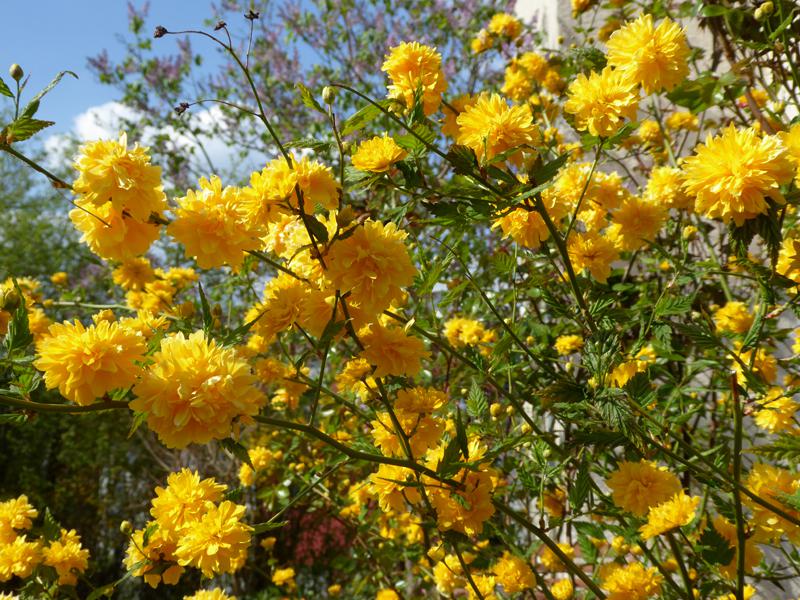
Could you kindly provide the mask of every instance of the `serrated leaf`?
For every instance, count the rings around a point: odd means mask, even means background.
[[[226,438],[219,441],[221,447],[232,454],[238,459],[248,465],[251,469],[256,470],[250,458],[248,450],[242,444],[231,438]]]
[[[320,152],[328,150],[333,145],[329,142],[318,141],[312,138],[301,138],[299,139],[292,140],[284,144],[284,148],[307,148],[312,150],[315,152]]]
[[[0,78],[0,95],[6,96],[12,98],[14,98],[14,94],[3,80],[4,79]]]
[[[702,547],[701,555],[709,564],[725,565],[729,564],[734,558],[736,551],[722,535],[714,527],[708,527],[701,536],[699,542]]]
[[[586,461],[582,461],[579,468],[577,475],[573,484],[569,492],[569,501],[573,513],[579,510],[588,496],[591,486],[591,477],[589,463]]]
[[[381,107],[385,108],[391,103],[387,99],[377,102],[378,106],[370,104],[363,107],[346,119],[342,125],[341,132],[342,137],[348,135],[364,127],[370,122],[379,117],[382,113]]]
[[[61,533],[61,525],[52,514],[49,508],[45,508],[42,529],[42,535],[46,541],[50,541],[59,540]]]
[[[325,110],[314,97],[312,93],[305,85],[301,83],[297,83],[296,86],[300,92],[301,100],[304,105],[319,112],[323,114],[328,114]]]
[[[475,173],[479,166],[475,153],[470,147],[462,145],[455,144],[451,146],[446,155],[448,162],[452,165],[455,172],[459,174],[470,175]]]
[[[458,442],[460,451],[463,457],[468,460],[469,459],[468,440],[461,413],[461,409],[457,406],[456,417],[456,439]]]
[[[485,415],[488,410],[488,401],[483,391],[477,382],[473,380],[467,397],[466,404],[468,414],[472,417],[478,419]]]
[[[142,539],[142,545],[145,547],[149,545],[150,538],[158,531],[159,527],[158,522],[152,522],[147,526],[143,532]]]
[[[8,125],[3,131],[5,138],[13,142],[22,141],[28,139],[43,129],[52,126],[55,122],[33,119],[28,116],[23,115]]]

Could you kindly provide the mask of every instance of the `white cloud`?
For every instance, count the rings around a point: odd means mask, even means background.
[[[201,143],[213,166],[223,173],[234,170],[246,173],[263,165],[268,157],[251,151],[244,160],[218,136],[211,134],[222,116],[221,110],[216,106],[209,109],[192,112],[186,116],[197,131],[209,131],[208,135],[201,133],[194,137],[184,134],[178,134],[173,127],[164,127],[160,129],[149,127],[144,129],[140,142],[144,145],[150,145],[157,134],[166,134],[173,140],[178,151],[185,152],[198,172],[208,174],[208,162],[198,148]],[[89,108],[74,118],[72,128],[69,134],[54,134],[44,140],[44,148],[51,166],[62,164],[73,157],[66,155],[73,150],[70,140],[74,139],[81,143],[101,139],[115,139],[124,128],[124,121],[136,121],[140,114],[131,107],[113,101]]]

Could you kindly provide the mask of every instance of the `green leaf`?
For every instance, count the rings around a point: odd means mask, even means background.
[[[3,131],[3,136],[8,139],[10,135],[12,141],[22,141],[28,139],[43,129],[52,126],[55,122],[33,119],[28,116],[22,115],[16,120],[9,124]]]
[[[699,12],[699,16],[708,18],[712,17],[716,17],[723,16],[731,12],[731,8],[722,5],[718,5],[704,5]]]
[[[58,73],[49,84],[33,97],[29,104],[29,105],[35,102],[37,102],[56,86],[61,80],[64,76],[68,74],[72,76],[76,79],[80,79],[77,74],[69,70],[65,70]]]
[[[543,164],[539,167],[536,168],[532,174],[531,180],[535,182],[538,187],[554,178],[561,168],[569,158],[569,153],[562,154],[553,160]],[[527,197],[532,194],[529,192],[525,192],[522,197]]]
[[[412,128],[413,133],[409,132],[399,136],[394,137],[394,141],[402,148],[415,155],[420,155],[427,150],[427,145],[432,143],[435,138],[435,133],[428,127],[421,123],[419,123]]]
[[[201,307],[203,322],[203,329],[207,336],[212,329],[214,319],[207,299],[200,282],[198,282],[198,287],[201,303]]]
[[[675,297],[665,296],[661,297],[654,308],[654,318],[658,318],[666,316],[678,316],[685,315],[690,312],[695,298],[694,294],[687,296],[679,296]]]
[[[10,89],[4,81],[0,77],[0,95],[6,96],[14,99],[14,95]]]
[[[774,460],[783,460],[791,462],[795,462],[800,461],[800,436],[794,435],[781,435],[770,444],[751,448],[751,451],[762,456],[765,456]]]
[[[50,541],[59,540],[61,533],[61,525],[52,514],[49,508],[45,508],[42,529],[42,535],[46,541]]]
[[[479,165],[475,154],[471,147],[455,144],[451,146],[446,155],[448,162],[452,165],[455,172],[460,174],[469,175],[474,174],[477,170]]]
[[[390,106],[391,101],[387,100],[377,102],[377,106],[373,104],[369,104],[363,107],[343,122],[340,135],[345,136],[365,127],[370,122],[379,117],[384,112],[380,109]]]
[[[28,420],[28,415],[24,413],[5,413],[0,415],[0,425],[20,425],[26,423]]]
[[[304,221],[308,228],[316,239],[324,243],[328,241],[328,231],[326,227],[312,215],[306,215]]]
[[[576,477],[572,487],[569,493],[569,500],[571,508],[573,512],[578,511],[588,496],[591,486],[591,480],[590,467],[588,462],[584,460],[581,463]]]
[[[240,443],[230,438],[226,438],[219,441],[221,447],[232,454],[241,461],[245,463],[255,471],[256,470],[250,458],[248,450]]]
[[[488,401],[483,391],[478,383],[474,380],[473,380],[467,397],[466,404],[468,414],[472,417],[477,419],[485,415],[488,410]]]
[[[5,341],[5,345],[8,353],[10,355],[19,350],[23,350],[29,346],[33,341],[33,337],[29,329],[28,315],[24,296],[15,279],[14,284],[20,299],[19,305],[14,312],[11,320],[8,325]]]
[[[284,148],[308,148],[315,152],[322,152],[327,150],[332,147],[332,142],[325,142],[316,140],[312,138],[300,138],[298,139],[292,140],[284,144]]]
[[[143,532],[142,545],[145,547],[149,545],[150,538],[156,533],[159,528],[159,524],[156,522],[152,522],[147,526]]]
[[[252,534],[257,535],[270,531],[284,527],[289,521],[281,521],[277,522],[268,523],[266,522],[253,525],[253,529]]]
[[[301,99],[304,105],[323,114],[327,114],[326,110],[324,109],[314,97],[312,93],[305,85],[301,83],[297,83],[296,86],[300,93]]]
[[[726,565],[732,561],[736,552],[735,548],[731,547],[727,540],[713,527],[708,527],[701,536],[699,541],[702,548],[701,552],[702,558],[711,564]]]
[[[458,442],[460,451],[463,457],[468,460],[469,459],[468,440],[461,413],[461,409],[457,406],[456,417],[456,439]]]

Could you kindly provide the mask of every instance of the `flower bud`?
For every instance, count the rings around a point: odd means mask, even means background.
[[[490,406],[490,412],[491,416],[496,418],[497,417],[501,414],[502,410],[502,408],[501,404],[497,403],[492,403]]]
[[[17,82],[21,80],[24,75],[24,71],[19,64],[14,63],[10,66],[9,71],[10,76]]]
[[[771,1],[766,1],[759,6],[759,10],[761,11],[763,17],[769,16],[773,13],[774,9],[774,3]]]
[[[325,103],[329,105],[333,104],[337,94],[336,88],[328,86],[325,86],[322,91],[322,98]]]
[[[16,311],[20,304],[20,298],[18,293],[12,289],[0,294],[0,309],[4,310],[10,313]]]
[[[126,520],[121,522],[119,529],[124,535],[129,536],[133,533],[134,529],[132,524]]]

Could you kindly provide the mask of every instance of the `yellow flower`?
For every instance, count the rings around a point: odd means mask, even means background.
[[[409,441],[413,456],[423,456],[427,450],[436,446],[440,441],[445,429],[445,424],[443,420],[428,416],[396,410],[395,415]],[[387,412],[377,412],[376,419],[371,422],[373,428],[371,434],[376,446],[380,448],[382,453],[387,456],[404,456],[404,450],[403,443],[397,434],[392,420]]]
[[[787,432],[797,432],[797,426],[795,416],[800,407],[800,403],[796,402],[784,394],[783,390],[778,387],[773,387],[767,392],[766,396],[758,400],[754,420],[756,425],[772,433]]]
[[[513,63],[505,69],[505,75],[503,87],[501,89],[501,93],[517,103],[523,101],[531,95],[533,91],[533,81],[525,70],[520,68]]]
[[[794,495],[800,487],[800,476],[789,470],[767,464],[757,463],[752,468],[745,481],[744,485],[759,498],[781,508],[783,512],[796,520],[800,518],[800,511],[789,507],[779,499],[784,495]],[[759,529],[760,538],[776,542],[782,535],[786,535],[794,544],[800,543],[800,528],[791,521],[752,501],[748,496],[744,496],[743,501],[750,509],[753,514],[752,520]]]
[[[122,133],[118,141],[108,140],[95,141],[81,146],[78,159],[74,166],[80,175],[73,183],[73,191],[80,195],[84,202],[97,208],[109,202],[117,214],[125,210],[135,219],[141,222],[146,222],[152,213],[159,213],[167,208],[161,180],[161,168],[150,164],[149,150],[136,144],[132,149],[127,149],[127,134]]]
[[[747,332],[753,323],[754,317],[748,308],[744,303],[737,301],[729,301],[724,306],[719,308],[715,311],[713,316],[716,328],[718,331],[736,334],[742,334]]]
[[[149,586],[155,589],[162,582],[167,585],[176,585],[184,571],[183,567],[175,563],[176,559],[175,554],[176,543],[160,530],[157,523],[148,523],[145,529],[137,530],[132,534],[130,543],[127,548],[124,563],[127,569],[136,577],[142,577]],[[151,530],[145,544],[145,530]]]
[[[380,173],[387,172],[393,164],[402,160],[409,154],[395,142],[387,133],[382,136],[376,136],[359,144],[358,148],[352,157],[353,166],[357,169],[375,173]]]
[[[678,168],[663,166],[654,168],[651,172],[643,194],[643,199],[647,201],[667,208],[688,209],[693,206],[693,199],[682,189],[683,177],[682,172]]]
[[[528,589],[533,589],[536,585],[536,581],[530,566],[528,562],[506,551],[505,551],[500,559],[493,565],[492,571],[496,577],[497,583],[503,586],[504,592],[509,595],[513,595]]]
[[[777,272],[792,280],[797,283],[800,283],[800,238],[787,237],[783,239],[776,267]]]
[[[754,360],[752,357],[754,350],[740,351],[741,343],[737,341],[734,345],[734,349],[738,356],[740,361],[732,359],[732,367],[736,374],[739,385],[743,386],[747,386],[747,380],[741,362],[749,368],[752,360],[752,371],[753,375],[767,383],[774,383],[777,377],[777,362],[774,356],[768,353],[764,348],[760,348],[756,351]]]
[[[593,72],[587,77],[580,73],[567,89],[568,99],[564,106],[564,111],[575,116],[575,127],[580,131],[587,131],[594,136],[609,137],[619,130],[624,119],[635,120],[639,101],[638,90],[618,71],[606,66],[601,73]]]
[[[77,581],[77,574],[85,572],[88,566],[89,551],[81,547],[80,539],[75,530],[69,530],[61,529],[61,535],[59,540],[53,541],[41,551],[45,565],[55,568],[58,575],[58,585],[75,585]]]
[[[641,563],[633,563],[623,566],[615,566],[603,579],[602,586],[608,593],[607,600],[646,600],[659,594],[663,578],[655,567],[645,568]]]
[[[114,283],[126,290],[136,290],[143,289],[146,284],[152,282],[155,278],[155,273],[150,264],[150,261],[144,257],[133,258],[123,262],[112,273]]]
[[[548,547],[543,547],[542,551],[539,557],[539,562],[549,571],[553,572],[566,571],[566,567],[559,556],[552,550]],[[558,547],[568,559],[574,558],[574,549],[571,545],[564,543],[557,543]]]
[[[449,401],[446,393],[435,388],[415,387],[414,388],[402,389],[397,392],[397,399],[394,405],[396,410],[411,413],[425,414],[434,412],[443,406]]]
[[[572,15],[576,17],[586,11],[594,4],[595,4],[596,0],[571,0]]]
[[[732,221],[739,227],[747,220],[768,212],[767,198],[782,205],[785,201],[779,186],[790,182],[794,174],[794,169],[786,154],[784,146],[776,136],[762,136],[753,128],[737,130],[732,124],[720,135],[713,138],[709,134],[704,144],[698,147],[695,154],[685,160],[683,166],[685,181],[684,186],[687,192],[696,196],[696,210],[708,217],[718,218],[727,223]]]
[[[383,224],[379,222],[370,220],[354,230],[351,236],[333,243],[326,258],[328,269],[326,273],[335,288],[342,293],[351,292],[351,300],[367,313],[373,315],[379,314],[390,306],[392,302],[402,297],[402,288],[411,284],[416,273],[403,240],[408,236],[405,232],[397,229],[394,223]]]
[[[646,94],[663,90],[670,91],[687,77],[689,70],[687,60],[689,53],[685,32],[679,25],[667,18],[654,27],[652,15],[644,14],[636,20],[627,24],[612,34],[607,43],[608,51],[608,64],[618,70],[632,83],[641,85]]]
[[[726,565],[721,565],[720,570],[724,576],[730,579],[735,579],[737,571],[738,543],[738,539],[736,525],[730,522],[721,515],[717,515],[713,520],[714,529],[724,538],[735,552],[731,561]],[[762,553],[757,546],[754,539],[748,538],[745,542],[745,572],[750,574],[761,561],[762,557]]]
[[[617,470],[610,475],[606,482],[612,492],[612,499],[615,505],[638,516],[644,516],[651,507],[667,501],[681,490],[681,484],[677,477],[663,468],[659,468],[652,462],[643,460],[637,463],[625,461],[619,463]]]
[[[67,273],[61,271],[55,273],[51,275],[50,279],[52,284],[59,287],[66,286],[69,280]]]
[[[229,501],[224,501],[218,505],[208,504],[203,515],[184,531],[178,542],[175,552],[179,564],[183,566],[192,566],[200,569],[205,577],[211,577],[217,574],[237,572],[244,564],[251,539],[252,527],[240,521],[245,514],[245,507]]]
[[[380,589],[376,594],[375,600],[401,600],[401,597],[394,590],[390,589]]]
[[[177,533],[199,519],[205,511],[207,502],[217,502],[222,498],[222,494],[228,487],[223,484],[217,484],[213,478],[208,478],[201,481],[198,473],[185,468],[180,471],[171,473],[167,479],[167,487],[155,487],[156,496],[152,501],[151,515],[159,525],[159,530],[173,539],[177,539]]]
[[[787,156],[796,169],[795,181],[800,185],[800,123],[796,123],[791,126],[787,132],[781,132],[778,134],[780,138],[787,150]]]
[[[49,326],[48,335],[37,343],[38,358],[34,361],[34,366],[44,372],[45,383],[48,389],[58,388],[62,396],[80,405],[88,405],[112,390],[130,387],[134,382],[142,369],[135,362],[143,360],[146,349],[144,338],[137,333],[118,324],[104,321],[86,328],[77,320],[72,324],[67,322]]]
[[[389,375],[414,377],[421,368],[421,361],[429,356],[422,341],[415,337],[407,335],[400,327],[387,327],[373,323],[360,330],[358,334],[364,348],[359,356],[375,366],[374,376],[379,378]]]
[[[684,111],[677,111],[667,116],[665,120],[665,126],[669,129],[675,130],[698,131],[699,127],[699,122],[698,117],[690,112]]]
[[[663,140],[662,132],[658,122],[650,119],[648,119],[641,122],[636,134],[641,140],[647,144],[652,146],[661,144]]]
[[[260,225],[252,219],[240,188],[228,187],[223,188],[219,177],[213,175],[210,180],[202,177],[199,182],[199,190],[188,190],[186,196],[176,199],[178,206],[175,212],[176,218],[167,228],[168,233],[185,246],[186,255],[194,257],[200,267],[208,269],[221,266],[226,263],[235,268],[241,264],[244,251],[259,249],[261,245],[260,238],[264,233]]]
[[[23,494],[18,497],[0,503],[0,545],[11,542],[18,536],[14,530],[30,529],[32,526],[32,520],[38,516],[38,512],[28,501],[27,496]]]
[[[553,584],[550,588],[550,592],[556,600],[569,600],[572,598],[574,591],[573,585],[570,579],[560,579]]]
[[[579,351],[583,348],[584,342],[583,338],[578,335],[562,335],[555,340],[554,347],[559,355],[566,356]]]
[[[538,53],[532,52],[526,52],[516,58],[513,62],[514,65],[520,67],[526,71],[529,78],[538,81],[543,81],[547,76],[549,69],[549,65],[547,59]]]
[[[521,146],[535,146],[541,142],[541,136],[534,122],[530,108],[527,104],[522,106],[510,106],[499,94],[479,96],[478,100],[465,108],[457,118],[459,130],[457,139],[458,143],[470,147],[481,162],[490,161],[498,155],[519,147],[518,152],[514,152],[506,158],[518,166],[522,163],[523,153],[536,154],[535,149]]]
[[[9,543],[0,544],[0,582],[5,582],[16,576],[20,578],[25,578],[31,575],[33,571],[42,561],[41,541],[27,541],[25,535],[18,537]]]
[[[486,344],[495,340],[496,335],[494,331],[486,328],[477,320],[459,317],[455,317],[444,323],[444,334],[448,341],[453,347],[458,348],[466,346],[476,346]]]
[[[87,244],[91,251],[104,259],[122,261],[145,253],[159,236],[160,231],[158,225],[139,221],[114,209],[111,202],[97,207],[85,201],[75,201],[76,208],[70,211],[69,216],[76,228],[82,235],[80,241]]]
[[[406,501],[414,503],[421,499],[416,489],[402,484],[401,482],[406,482],[414,473],[408,469],[392,465],[381,464],[376,472],[372,473],[369,477],[368,491],[372,496],[376,497],[381,510],[388,513],[393,511],[400,513],[405,511],[405,505]]]
[[[274,570],[271,580],[275,585],[280,586],[290,585],[294,583],[295,572],[293,568],[289,567],[288,568],[278,569]]]
[[[211,590],[201,590],[190,596],[184,596],[183,600],[238,600],[235,596],[228,595],[221,588],[215,588]]]
[[[496,13],[491,18],[487,27],[489,32],[498,36],[503,36],[513,40],[520,35],[522,28],[522,22],[513,15],[506,13]]]
[[[474,54],[479,54],[489,49],[493,46],[494,39],[486,29],[481,29],[476,36],[476,37],[471,40],[470,47]]]
[[[498,219],[492,224],[492,229],[501,228],[504,238],[510,237],[518,244],[526,248],[538,249],[542,242],[549,238],[549,231],[541,215],[534,211],[523,208],[516,208]]]
[[[434,48],[414,42],[405,42],[390,49],[390,53],[385,58],[381,70],[387,73],[391,82],[388,87],[388,97],[403,101],[408,109],[414,105],[415,95],[420,92],[424,115],[429,116],[436,112],[441,102],[441,95],[447,90],[447,82],[441,67],[441,56]]]
[[[621,251],[632,251],[637,250],[654,241],[665,221],[667,216],[666,211],[661,205],[643,200],[631,195],[629,198],[625,199],[620,207],[612,212],[612,223],[607,232],[607,237],[612,240]]]
[[[695,512],[701,498],[697,496],[691,497],[681,491],[665,502],[651,507],[647,516],[647,523],[640,528],[643,539],[647,540],[672,530],[689,524],[695,518]]]
[[[611,263],[619,258],[619,253],[612,241],[596,233],[590,231],[585,233],[576,233],[570,237],[568,244],[568,254],[576,272],[587,269],[597,281],[605,283],[611,271]]]
[[[160,350],[153,355],[154,364],[145,372],[141,380],[134,388],[135,399],[130,403],[130,409],[147,413],[147,424],[169,448],[181,448],[191,443],[206,443],[212,439],[222,439],[230,434],[232,422],[236,417],[256,414],[265,400],[264,396],[255,386],[256,380],[246,362],[237,358],[235,349],[219,347],[215,341],[206,339],[202,330],[185,337],[182,332],[162,339]]]
[[[262,446],[256,446],[248,450],[248,455],[255,470],[247,463],[243,463],[240,468],[239,475],[240,484],[247,486],[253,485],[256,481],[257,476],[263,472],[276,461],[280,461],[283,456],[282,451],[273,452],[267,448]]]
[[[475,103],[479,97],[466,94],[450,100],[448,104],[443,107],[444,121],[442,128],[442,134],[454,139],[458,138],[459,128],[457,121],[458,116],[469,106]]]
[[[463,469],[453,478],[463,484],[463,488],[456,490],[445,489],[438,482],[429,481],[428,495],[431,503],[436,511],[438,527],[442,530],[454,530],[469,536],[479,535],[482,531],[484,523],[494,514],[495,510],[492,500],[492,495],[494,488],[493,471],[489,470],[473,471]]]

